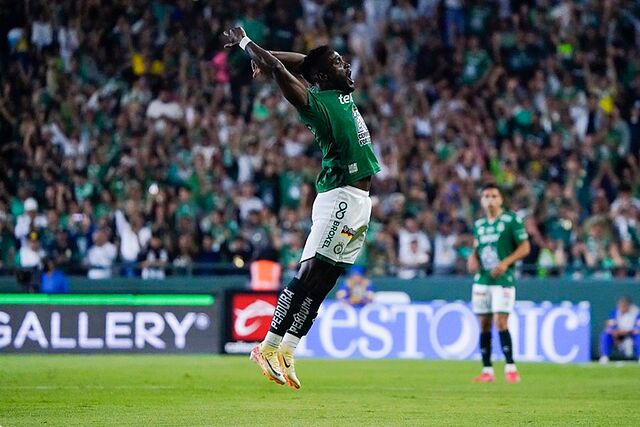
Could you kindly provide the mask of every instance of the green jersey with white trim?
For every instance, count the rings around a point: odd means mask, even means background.
[[[479,272],[474,276],[474,282],[479,284],[505,286],[515,286],[514,267],[513,263],[502,276],[494,279],[490,273],[501,261],[513,253],[522,242],[528,240],[528,235],[521,219],[513,211],[504,211],[492,222],[487,217],[476,220],[473,227],[474,245],[480,264]]]
[[[319,193],[328,191],[357,181],[374,174],[381,170],[371,144],[371,138],[366,125],[353,100],[352,95],[335,90],[326,90],[322,91],[311,87],[308,91],[308,105],[297,109],[302,121],[313,134],[322,152],[322,161],[321,170],[316,181],[316,188]]]

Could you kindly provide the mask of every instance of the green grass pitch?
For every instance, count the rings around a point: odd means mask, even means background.
[[[476,426],[547,425],[621,425],[640,426],[640,365],[631,363],[602,366],[595,364],[580,365],[520,364],[522,384],[506,384],[501,374],[495,384],[473,384],[470,379],[480,371],[478,362],[398,360],[299,360],[297,369],[304,387],[297,391],[267,381],[256,366],[245,357],[201,356],[84,356],[58,355],[54,356],[0,356],[0,427],[45,425],[60,426],[121,426],[202,426],[206,425],[293,426],[327,426],[472,425]],[[502,364],[497,364],[497,372],[501,372]]]

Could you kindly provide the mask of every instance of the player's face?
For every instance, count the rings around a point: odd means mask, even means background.
[[[625,300],[620,300],[618,303],[618,310],[623,313],[626,313],[629,309],[630,308],[630,304]]]
[[[503,200],[499,190],[497,189],[490,188],[483,191],[481,195],[481,205],[485,211],[494,211],[502,207]]]
[[[349,93],[353,92],[355,88],[355,84],[351,77],[351,67],[349,63],[345,62],[343,58],[336,52],[334,52],[327,57],[327,62],[324,68],[327,75],[327,79],[332,87],[343,92]]]

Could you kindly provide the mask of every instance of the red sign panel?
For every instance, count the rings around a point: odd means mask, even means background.
[[[238,341],[261,341],[269,330],[270,323],[276,307],[278,294],[274,292],[273,294],[265,293],[256,294],[254,293],[237,293],[232,296],[231,307],[231,339]]]

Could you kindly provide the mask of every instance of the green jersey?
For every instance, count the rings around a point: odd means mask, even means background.
[[[327,90],[321,91],[311,87],[308,91],[308,105],[297,109],[302,121],[313,134],[322,152],[322,159],[321,170],[316,181],[316,188],[319,193],[324,192],[347,185],[372,175],[381,170],[371,145],[371,138],[366,125],[354,102],[351,94],[345,94],[336,90]]]
[[[476,220],[473,229],[475,250],[480,261],[480,269],[473,279],[475,283],[488,285],[515,286],[514,269],[513,263],[503,275],[495,279],[491,277],[490,272],[495,267],[504,259],[513,253],[520,244],[529,238],[521,219],[513,212],[504,210],[492,223],[487,217]]]

